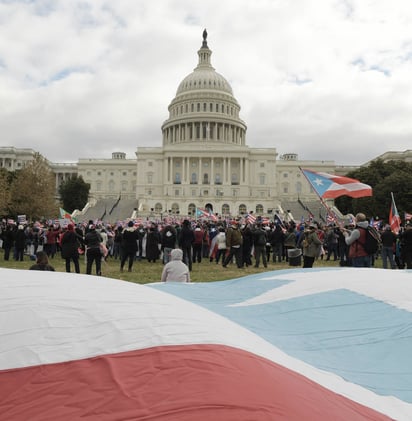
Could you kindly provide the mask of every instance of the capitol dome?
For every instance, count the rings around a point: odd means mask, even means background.
[[[199,59],[197,67],[180,82],[175,97],[171,102],[168,108],[169,112],[169,119],[165,121],[162,127],[164,145],[185,143],[195,141],[201,141],[227,143],[245,146],[245,139],[246,125],[239,117],[240,107],[227,80],[212,67],[210,58],[212,53],[207,44],[207,34],[206,29],[203,33],[203,42],[198,54]]]

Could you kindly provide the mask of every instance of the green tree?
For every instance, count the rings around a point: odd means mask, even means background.
[[[28,163],[24,168],[20,170],[12,181],[11,186],[11,212],[16,215],[23,214],[30,220],[38,219],[43,217],[48,218],[55,218],[58,213],[58,207],[55,198],[55,177],[46,160],[40,154],[36,153],[33,160]]]
[[[2,216],[6,216],[9,214],[10,198],[10,184],[8,180],[8,172],[5,168],[0,168],[0,215]]]
[[[355,178],[362,182],[370,185],[373,189],[373,196],[364,198],[354,199],[346,196],[336,199],[336,206],[344,213],[355,213],[362,212],[369,216],[377,216],[381,219],[388,221],[391,202],[391,192],[394,193],[396,204],[401,217],[405,211],[409,212],[412,207],[412,163],[400,161],[392,161],[384,162],[380,159],[371,162],[369,166],[360,168],[347,174],[348,177]]]
[[[59,192],[63,208],[67,211],[71,213],[76,209],[81,210],[87,204],[90,188],[90,184],[86,183],[81,176],[74,176],[65,181],[61,184],[59,188]]]

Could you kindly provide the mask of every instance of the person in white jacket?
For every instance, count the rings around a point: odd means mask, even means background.
[[[172,249],[170,256],[170,260],[163,268],[161,279],[161,282],[190,282],[190,273],[187,265],[182,261],[183,255],[183,251],[180,249]]]

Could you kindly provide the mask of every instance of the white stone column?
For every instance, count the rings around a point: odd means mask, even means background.
[[[231,158],[228,158],[228,176],[229,174],[228,181],[231,186],[232,177],[231,170]]]
[[[211,180],[210,180],[212,185],[213,182],[213,185],[215,181],[214,170],[214,159],[215,158],[211,157],[211,172],[210,176]]]

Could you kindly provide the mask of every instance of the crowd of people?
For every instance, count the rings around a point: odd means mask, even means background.
[[[72,263],[75,272],[80,273],[79,257],[85,253],[86,263],[86,273],[91,274],[94,266],[96,275],[101,275],[102,261],[109,259],[118,260],[121,273],[126,268],[131,273],[136,261],[145,259],[150,263],[162,262],[164,266],[171,262],[176,266],[176,260],[187,265],[188,272],[192,271],[193,265],[205,259],[220,265],[225,268],[231,263],[239,269],[250,266],[267,268],[269,262],[276,263],[289,262],[291,250],[299,250],[303,258],[303,268],[312,268],[317,259],[337,261],[341,266],[369,267],[374,265],[375,259],[382,257],[382,268],[395,269],[412,269],[412,223],[408,220],[397,235],[388,224],[377,231],[380,249],[372,254],[365,250],[364,242],[369,223],[364,214],[358,213],[352,224],[343,226],[335,224],[321,224],[314,221],[308,221],[300,223],[275,221],[264,223],[258,218],[252,223],[240,219],[217,222],[185,219],[180,223],[127,221],[113,225],[93,222],[75,224],[71,222],[64,226],[52,224],[43,228],[40,224],[14,224],[3,221],[0,227],[0,235],[5,260],[13,259],[23,261],[25,254],[33,258],[39,250],[49,259],[53,259],[59,252],[65,261],[66,272],[70,272]],[[171,253],[176,249],[180,249],[180,253]],[[185,275],[181,279],[191,279]]]

